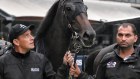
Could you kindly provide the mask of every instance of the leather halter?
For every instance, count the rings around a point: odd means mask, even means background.
[[[63,7],[63,12],[64,16],[66,19],[68,23],[68,27],[72,32],[71,38],[70,39],[70,43],[68,49],[69,50],[73,53],[80,53],[78,52],[82,49],[83,45],[81,41],[80,42],[81,39],[78,33],[75,31],[74,30],[72,27],[71,23],[70,23],[72,19],[70,20],[69,20],[64,8],[64,4],[66,0],[63,0],[61,4],[61,7]],[[73,2],[83,2],[83,0],[73,0]],[[83,12],[84,11],[80,11],[78,14]]]

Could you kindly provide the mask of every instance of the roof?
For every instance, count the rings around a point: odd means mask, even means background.
[[[41,16],[41,17],[46,15],[46,13],[50,7],[54,2],[54,0],[0,0],[0,9],[1,9],[8,13],[17,17],[26,16]]]
[[[7,21],[11,21],[15,19],[10,15],[8,14],[4,11],[0,9],[0,20],[2,20],[6,19]]]
[[[88,11],[89,19],[95,20],[98,21],[102,20],[108,22],[121,20],[130,19],[139,18],[140,16],[140,10],[137,9],[133,7],[132,8],[130,3],[127,3],[116,2],[106,1],[95,1],[91,0],[93,1],[88,1],[84,3],[88,6]]]
[[[108,22],[115,21],[128,19],[139,18],[140,16],[140,10],[139,10],[130,6],[132,5],[128,3],[113,2],[109,1],[87,0],[84,0],[85,3],[88,7],[88,17],[91,21],[92,20],[98,21],[103,20]],[[6,12],[11,15],[13,15],[17,17],[28,16],[37,16],[44,17],[46,14],[48,10],[55,1],[56,0],[0,0],[0,9],[4,10]]]

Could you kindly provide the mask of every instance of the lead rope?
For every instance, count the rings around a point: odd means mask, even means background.
[[[78,33],[77,33],[73,31],[71,38],[69,48],[68,46],[68,51],[71,51],[74,58],[74,66],[75,66],[77,58],[77,55],[82,48],[82,44],[79,42],[78,41],[79,37]],[[75,76],[69,76],[70,78],[68,79],[77,79],[73,77]]]

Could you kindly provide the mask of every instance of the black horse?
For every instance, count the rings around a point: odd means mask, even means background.
[[[42,53],[47,56],[50,61],[51,61],[55,71],[56,71],[58,67],[62,64],[63,57],[66,51],[68,50],[72,50],[73,49],[70,45],[72,35],[74,39],[76,37],[78,38],[76,39],[78,43],[76,44],[79,44],[83,46],[84,47],[89,47],[93,44],[96,34],[87,18],[87,7],[88,6],[84,5],[83,0],[59,0],[54,3],[48,12],[46,17],[45,17],[37,31],[35,41],[36,39],[36,48],[37,52]],[[71,45],[75,45],[76,41],[74,44]]]

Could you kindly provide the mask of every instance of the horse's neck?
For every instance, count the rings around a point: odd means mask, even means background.
[[[63,27],[65,26],[58,24],[60,23],[55,23],[57,24],[53,24],[52,29],[51,27],[47,34],[47,42],[50,47],[50,48],[57,49],[55,50],[59,51],[66,49],[65,50],[68,48],[70,40],[70,36],[71,36],[69,31],[67,30],[69,29],[65,30],[67,29]]]

